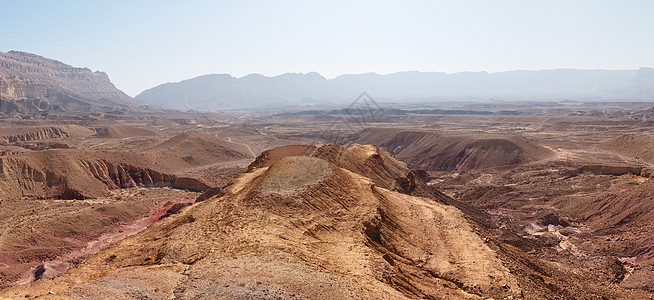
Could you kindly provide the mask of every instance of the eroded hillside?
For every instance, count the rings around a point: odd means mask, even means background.
[[[37,281],[28,286],[11,288],[2,292],[3,296],[19,297],[54,293],[57,297],[94,298],[152,297],[157,298],[369,298],[464,298],[579,297],[591,295],[613,298],[639,296],[616,286],[599,284],[575,270],[540,262],[514,248],[496,241],[457,209],[425,198],[419,198],[377,187],[372,180],[315,157],[289,156],[278,160],[267,167],[255,168],[239,177],[220,195],[191,206],[135,235],[113,245],[51,281]],[[310,165],[313,172],[300,175],[297,170]]]

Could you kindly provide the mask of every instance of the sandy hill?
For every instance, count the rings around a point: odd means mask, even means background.
[[[251,170],[255,168],[266,167],[285,157],[292,156],[310,156],[324,159],[340,167],[371,179],[376,185],[390,190],[412,195],[441,200],[446,196],[428,187],[408,168],[406,164],[397,160],[384,149],[371,145],[362,145],[356,144],[346,147],[332,143],[320,145],[291,145],[279,147],[265,151],[255,159],[248,169]],[[311,173],[311,168],[305,168],[302,172]]]
[[[489,223],[490,217],[487,213],[473,207],[467,203],[456,200],[429,186],[412,171],[408,167],[405,163],[398,160],[384,149],[373,145],[364,145],[354,144],[346,147],[332,143],[319,145],[291,145],[283,146],[262,152],[249,166],[248,170],[260,167],[267,167],[284,157],[293,156],[309,156],[321,158],[347,170],[371,179],[378,186],[390,190],[410,195],[428,198],[439,202],[457,207],[478,223],[489,228],[496,225]],[[311,168],[302,168],[299,172],[311,172]]]
[[[151,150],[164,150],[173,151],[187,149],[191,148],[200,151],[212,152],[216,154],[220,153],[226,156],[240,157],[238,156],[255,157],[247,145],[222,140],[210,134],[199,131],[187,131],[157,145],[151,148]]]
[[[117,125],[115,126],[110,126],[102,129],[95,135],[96,137],[117,139],[135,137],[146,136],[155,136],[156,134],[155,132],[145,129],[127,125]]]
[[[547,158],[553,155],[552,151],[538,144],[523,137],[514,135],[472,134],[464,134],[437,132],[413,131],[374,128],[362,131],[354,138],[354,142],[364,144],[373,144],[385,148],[399,159],[407,163],[412,169],[425,170],[461,171],[488,169],[504,169]]]
[[[230,142],[220,139],[210,134],[199,131],[188,131],[173,137],[161,143],[147,149],[145,153],[154,160],[159,161],[165,160],[166,163],[161,166],[163,169],[172,171],[215,164],[230,160],[251,159],[255,156],[251,149],[247,145]]]
[[[111,246],[53,280],[39,280],[27,286],[17,286],[0,292],[0,296],[19,298],[55,293],[55,297],[92,298],[169,298],[192,299],[200,298],[225,299],[362,299],[443,298],[461,299],[504,298],[571,298],[594,297],[619,298],[645,296],[632,294],[611,284],[597,284],[586,274],[540,262],[515,249],[493,240],[456,208],[379,187],[371,180],[316,157],[290,156],[279,159],[267,167],[253,168],[235,180],[222,194],[188,207],[141,232]]]
[[[212,187],[223,187],[236,176],[242,173],[255,155],[248,145],[231,142],[220,139],[213,135],[199,131],[194,130],[182,133],[154,146],[150,147],[143,152],[144,156],[151,162],[150,167],[164,172],[198,179]]]

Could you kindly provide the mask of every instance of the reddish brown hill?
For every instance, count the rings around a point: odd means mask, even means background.
[[[544,159],[553,156],[552,151],[523,137],[514,135],[476,134],[465,134],[417,131],[408,131],[375,128],[364,130],[354,138],[355,143],[372,144],[385,148],[399,159],[407,163],[412,169],[425,170],[464,171],[486,169],[504,169]]]
[[[379,299],[432,298],[480,299],[485,298],[581,298],[585,297],[634,298],[647,296],[642,294],[633,294],[610,284],[596,284],[587,274],[540,262],[489,237],[456,208],[380,188],[371,180],[316,157],[294,156],[279,159],[268,167],[254,168],[234,181],[221,195],[186,208],[141,232],[113,245],[53,280],[41,280],[26,286],[18,286],[0,292],[0,296],[19,298],[54,293],[59,297],[90,298],[225,298],[230,299],[263,298]],[[305,168],[312,172],[297,172]]]
[[[184,173],[187,169],[200,168],[209,165],[229,164],[233,160],[249,160],[248,156],[237,151],[246,146],[221,141],[211,136],[194,132],[178,136],[143,153],[130,151],[103,151],[70,149],[33,151],[0,157],[0,263],[0,288],[35,278],[47,278],[63,271],[83,258],[98,251],[104,247],[141,229],[163,215],[172,214],[195,199],[198,195],[188,191],[202,191],[209,188],[208,184],[217,181],[221,187],[228,181],[222,179],[205,182],[200,176]],[[79,134],[73,130],[63,131],[64,126],[51,130],[33,131],[29,128],[22,131],[6,129],[9,134],[49,138],[48,134],[73,136]],[[166,187],[179,189],[130,189],[137,187]],[[184,160],[187,155],[193,155],[194,160],[188,162]],[[86,199],[82,201],[68,201],[59,199]],[[152,218],[142,219],[150,213]],[[239,170],[244,170],[243,162]],[[203,175],[207,170],[199,170]],[[231,146],[237,150],[225,148]],[[120,191],[126,188],[130,191]]]

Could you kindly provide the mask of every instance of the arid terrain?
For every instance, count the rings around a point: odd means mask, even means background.
[[[114,87],[106,75],[27,53],[0,53],[0,272],[0,299],[493,299],[652,299],[654,295],[654,222],[654,105],[650,102],[536,101],[376,103],[366,92],[348,106],[277,107],[269,109],[226,110],[221,113],[170,110],[141,104]],[[650,70],[636,73],[645,82]]]
[[[566,298],[650,299],[654,290],[654,229],[649,218],[654,215],[653,154],[654,136],[648,134],[654,123],[625,116],[582,116],[567,114],[499,116],[495,115],[384,115],[359,127],[336,123],[349,121],[339,115],[214,115],[185,113],[169,117],[131,114],[113,120],[4,120],[0,129],[2,158],[0,261],[1,296],[11,298],[53,297],[89,299],[102,298],[271,298],[390,299],[403,298]]]

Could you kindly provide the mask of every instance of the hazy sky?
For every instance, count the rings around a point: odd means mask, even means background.
[[[635,69],[642,66],[654,66],[654,1],[603,0],[491,1],[333,1],[136,1],[64,1],[0,0],[0,51],[18,50],[34,53],[73,65],[107,72],[116,86],[133,97],[143,90],[167,82],[178,81],[209,73],[229,73],[237,77],[256,72],[269,76],[290,72],[318,72],[329,78],[345,73],[389,73],[414,70],[440,72],[526,70],[565,68],[598,69]]]

